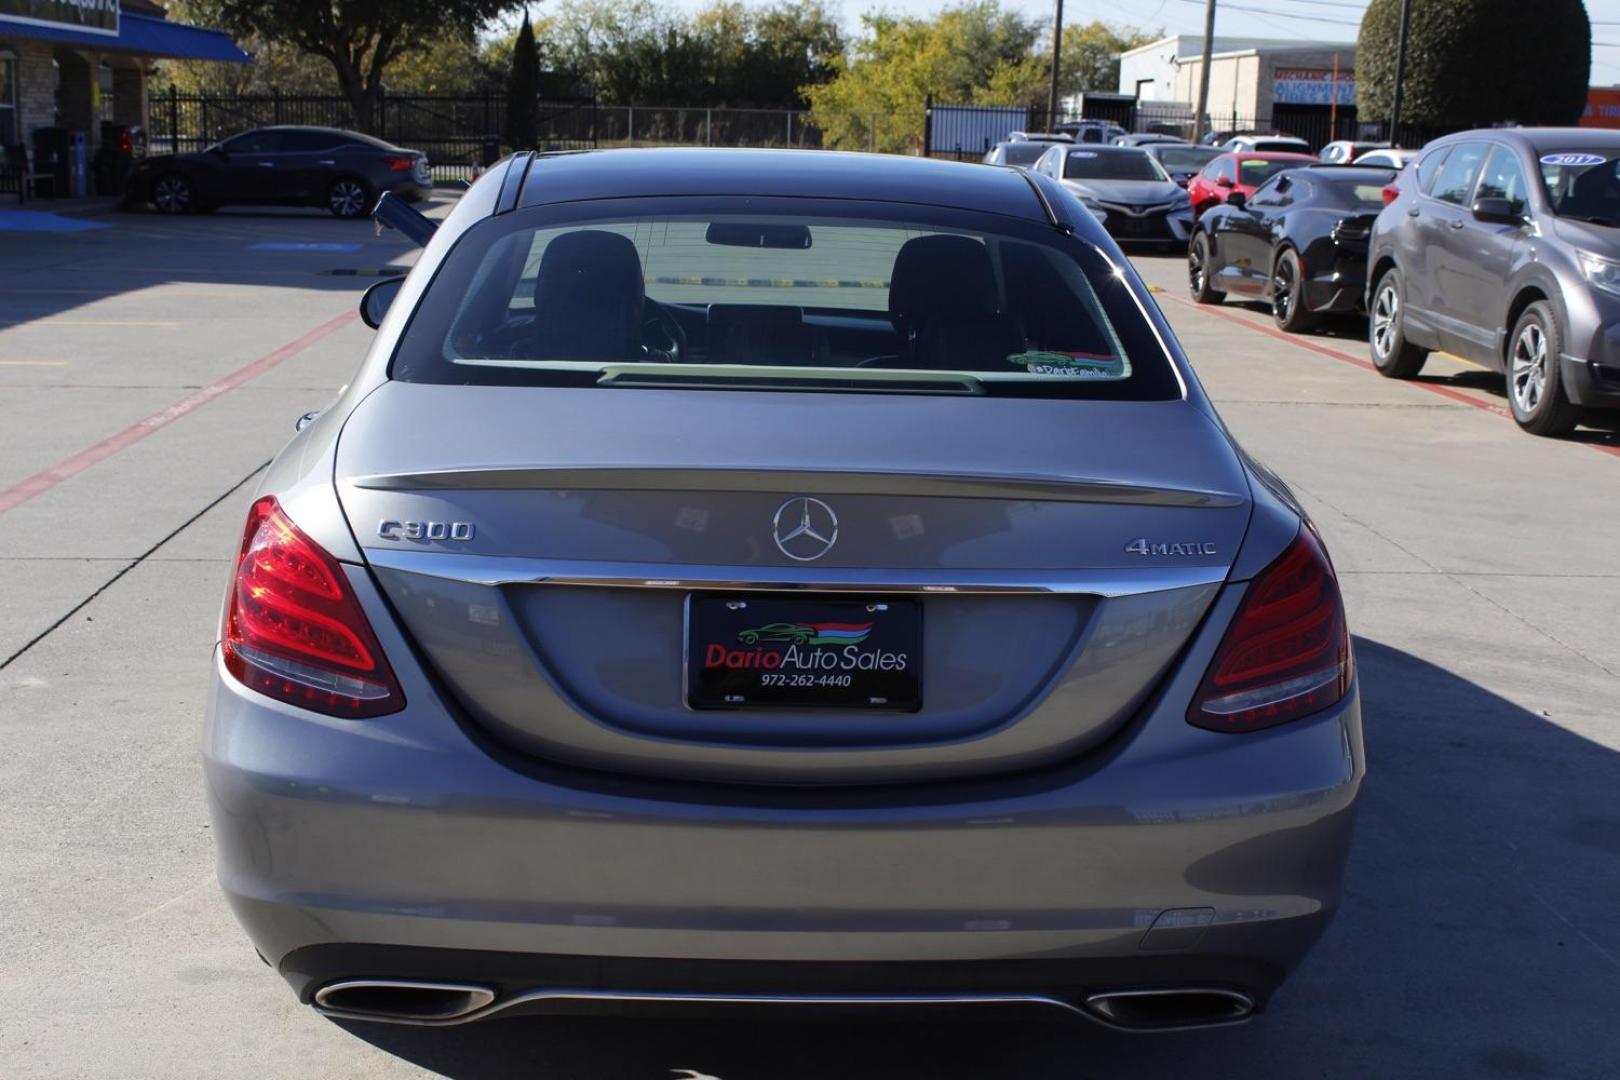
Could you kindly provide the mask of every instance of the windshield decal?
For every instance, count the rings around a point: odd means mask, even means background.
[[[1600,155],[1581,153],[1559,153],[1544,155],[1539,159],[1540,164],[1558,166],[1588,166],[1602,164],[1608,159]]]
[[[1122,378],[1126,372],[1124,361],[1118,358],[1090,353],[1032,349],[1022,353],[1009,355],[1007,359],[1009,363],[1025,367],[1031,374],[1052,375],[1085,378],[1112,379]]]

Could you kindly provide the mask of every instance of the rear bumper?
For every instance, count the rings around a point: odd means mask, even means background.
[[[409,202],[420,201],[429,197],[434,186],[431,178],[425,180],[414,177],[387,185],[387,189],[397,197]]]
[[[521,991],[557,981],[609,990],[707,986],[741,994],[780,987],[914,992],[943,989],[1074,992],[1125,986],[1218,983],[1264,998],[1304,954],[1335,910],[1363,766],[1357,694],[1314,719],[1241,738],[1200,732],[1184,724],[1180,705],[1161,706],[1110,749],[1044,772],[909,787],[769,790],[602,776],[510,760],[448,715],[419,674],[399,665],[410,705],[400,714],[359,723],[316,717],[241,689],[216,659],[204,754],[221,884],[254,945],[306,998],[325,981],[369,975],[490,982]],[[1195,646],[1187,675],[1177,675],[1164,695],[1172,702],[1208,659]],[[379,628],[390,655],[407,655],[388,628]]]

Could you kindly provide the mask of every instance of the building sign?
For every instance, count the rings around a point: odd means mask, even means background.
[[[1274,72],[1273,101],[1277,104],[1332,105],[1349,106],[1355,104],[1355,81],[1353,68],[1340,68],[1335,76],[1333,69],[1276,68]]]
[[[119,0],[0,0],[0,23],[11,21],[117,36],[119,29]]]
[[[1620,129],[1620,88],[1589,88],[1587,102],[1579,123],[1580,127]]]

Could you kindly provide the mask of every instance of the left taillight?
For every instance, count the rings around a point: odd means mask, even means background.
[[[1316,713],[1341,700],[1349,690],[1352,672],[1352,654],[1343,604],[1333,568],[1312,528],[1302,524],[1293,542],[1249,584],[1186,716],[1192,725],[1220,732],[1247,732],[1272,727]]]
[[[395,156],[386,158],[388,164],[391,171],[407,171],[414,168],[416,159],[413,157],[402,157]]]
[[[403,694],[340,564],[288,519],[274,496],[258,499],[250,509],[225,613],[222,644],[226,668],[246,687],[289,704],[338,717],[365,719],[403,709]]]

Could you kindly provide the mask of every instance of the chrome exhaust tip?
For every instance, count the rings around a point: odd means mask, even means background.
[[[413,1024],[449,1023],[468,1017],[495,1002],[496,992],[488,987],[457,983],[378,979],[351,979],[329,983],[314,994],[313,1003],[317,1010],[330,1017]]]
[[[1163,1031],[1207,1027],[1242,1022],[1253,1014],[1255,1006],[1252,996],[1239,991],[1216,988],[1169,988],[1100,992],[1085,998],[1085,1006],[1092,1014],[1112,1026],[1135,1031]]]

